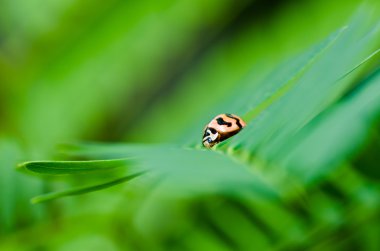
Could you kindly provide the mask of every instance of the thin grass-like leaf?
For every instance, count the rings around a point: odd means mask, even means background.
[[[283,165],[288,167],[290,173],[301,173],[305,179],[312,180],[326,173],[330,169],[339,165],[347,157],[353,156],[357,151],[357,146],[363,144],[369,134],[369,130],[380,114],[380,71],[377,71],[361,83],[361,88],[328,110],[320,117],[295,136],[295,140],[299,142],[288,150],[289,154],[284,159]],[[308,166],[308,172],[302,172],[304,166]]]
[[[69,196],[78,195],[87,193],[100,190],[119,184],[126,182],[135,178],[143,174],[143,172],[142,172],[126,176],[121,178],[115,179],[111,181],[104,183],[96,185],[78,188],[75,188],[63,191],[50,193],[37,196],[31,199],[31,202],[35,204],[37,203],[46,202],[51,200]]]
[[[18,165],[18,169],[23,170],[28,170],[40,174],[60,175],[67,174],[79,174],[100,172],[107,171],[120,167],[127,167],[131,165],[132,161],[133,160],[124,158],[122,159],[102,160],[80,161],[34,161],[22,163]]]

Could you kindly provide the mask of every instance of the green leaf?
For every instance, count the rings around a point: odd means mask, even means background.
[[[51,200],[69,196],[78,195],[100,190],[116,185],[129,181],[143,174],[142,172],[120,178],[104,183],[96,185],[78,188],[69,189],[64,191],[45,194],[32,198],[31,201],[33,203],[37,203],[46,202]]]
[[[359,88],[354,90],[351,94],[333,106],[295,135],[293,141],[298,143],[290,144],[286,158],[284,158],[283,166],[288,167],[288,171],[293,174],[300,173],[305,179],[312,180],[325,174],[331,169],[338,166],[348,157],[354,156],[358,151],[358,146],[363,145],[366,141],[371,128],[380,116],[380,69],[366,79],[360,84]],[[306,166],[308,171],[303,171]]]
[[[19,164],[18,168],[21,170],[25,169],[39,174],[59,175],[70,174],[81,174],[101,172],[113,170],[116,168],[125,167],[130,167],[134,160],[123,158],[123,159],[103,160],[79,161],[35,161],[27,162]]]
[[[259,174],[252,171],[243,163],[238,163],[228,156],[222,155],[214,151],[187,149],[176,146],[167,145],[139,146],[118,144],[109,146],[103,144],[90,144],[88,145],[75,145],[68,148],[75,148],[75,152],[81,156],[90,157],[95,156],[105,158],[109,158],[121,156],[134,156],[133,161],[134,166],[141,167],[155,177],[153,181],[156,185],[162,189],[171,190],[174,194],[189,195],[193,196],[206,193],[214,193],[231,194],[235,196],[249,196],[257,198],[278,199],[279,193],[264,180]],[[55,167],[51,170],[47,170],[43,169],[42,172],[57,175],[64,173],[69,173],[76,174],[75,166],[78,165],[86,170],[98,171],[103,169],[98,166],[94,169],[84,164],[92,162],[66,162],[58,172],[55,171],[56,165],[61,162],[49,162],[49,167]],[[102,163],[117,163],[121,160],[116,160],[110,159],[109,162],[94,162],[98,164]],[[40,168],[40,162],[31,162],[38,168]],[[67,166],[68,170],[64,170]]]
[[[350,25],[323,50],[314,57],[307,68],[302,68],[299,76],[292,79],[285,71],[279,70],[275,71],[270,79],[277,79],[277,82],[264,81],[253,86],[251,93],[257,97],[266,96],[265,100],[255,97],[252,102],[257,102],[253,109],[248,106],[248,114],[259,114],[247,126],[243,131],[218,147],[224,151],[235,149],[246,152],[259,163],[278,169],[278,165],[288,156],[291,149],[299,144],[295,135],[327,109],[341,98],[354,85],[353,81],[358,75],[364,64],[376,56],[379,50],[374,48],[376,40],[379,36],[379,27],[375,25],[373,29],[365,32],[362,31],[364,18],[355,18]],[[290,81],[283,89],[279,89],[283,84],[282,79]],[[301,176],[309,172],[307,167],[299,170],[304,172]],[[259,89],[255,86],[268,86],[269,89]],[[241,111],[245,109],[243,105],[236,111]],[[312,155],[311,149],[304,149]],[[333,168],[333,166],[326,166],[320,168]],[[250,93],[246,88],[245,93]],[[316,145],[322,142],[315,142]],[[346,152],[345,157],[350,153]],[[358,16],[366,14],[362,13]]]

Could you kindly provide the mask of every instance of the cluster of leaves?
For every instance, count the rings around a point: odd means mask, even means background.
[[[22,163],[19,168],[46,177],[72,177],[90,184],[34,197],[32,201],[36,203],[71,195],[76,195],[101,189],[129,181],[140,187],[149,198],[139,219],[143,218],[146,235],[137,237],[139,247],[149,249],[149,244],[144,244],[147,237],[154,245],[166,247],[172,246],[198,250],[250,249],[305,250],[315,249],[332,250],[354,247],[361,250],[374,250],[379,243],[376,237],[380,209],[379,188],[375,182],[380,176],[373,168],[362,168],[363,159],[368,160],[363,154],[374,145],[369,145],[380,114],[380,74],[378,61],[380,25],[364,22],[366,13],[359,12],[348,25],[293,59],[280,65],[263,78],[249,77],[242,81],[209,112],[213,114],[228,112],[242,115],[248,124],[242,132],[217,146],[213,151],[203,149],[199,142],[200,130],[210,114],[192,119],[194,124],[176,144],[79,144],[67,145],[61,150],[71,158],[84,160],[68,161],[36,161]],[[150,218],[159,217],[164,210],[173,210],[172,221],[194,217],[189,224],[168,222],[164,227],[154,219],[152,224],[162,227],[157,229],[147,227]],[[179,200],[184,201],[181,209],[173,209]],[[164,209],[157,210],[162,203],[168,203]],[[254,68],[251,76],[257,75]],[[357,231],[358,226],[362,226],[362,231]],[[194,210],[191,214],[186,211],[190,209]],[[179,237],[186,233],[187,238]]]

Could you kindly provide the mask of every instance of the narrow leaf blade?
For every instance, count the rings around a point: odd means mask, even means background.
[[[34,161],[22,163],[18,166],[18,169],[23,170],[27,170],[35,173],[53,175],[74,174],[92,173],[113,170],[119,167],[126,167],[131,165],[131,159],[124,158],[122,159],[99,160],[85,161]]]
[[[30,200],[34,204],[48,201],[64,197],[83,194],[100,190],[129,181],[143,174],[143,172],[141,172],[134,174],[130,175],[120,178],[104,183],[96,185],[84,187],[70,189],[58,192],[56,192],[40,195],[35,197]]]

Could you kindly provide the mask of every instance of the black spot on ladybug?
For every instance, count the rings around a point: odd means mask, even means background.
[[[217,133],[216,129],[209,127],[208,129],[210,130],[212,134],[216,134]]]
[[[230,114],[225,114],[226,116],[235,120],[237,125],[240,129],[243,127],[241,124],[239,119]]]
[[[232,125],[232,123],[224,121],[223,118],[219,117],[216,119],[216,120],[219,125],[227,125],[227,127],[231,127]]]

